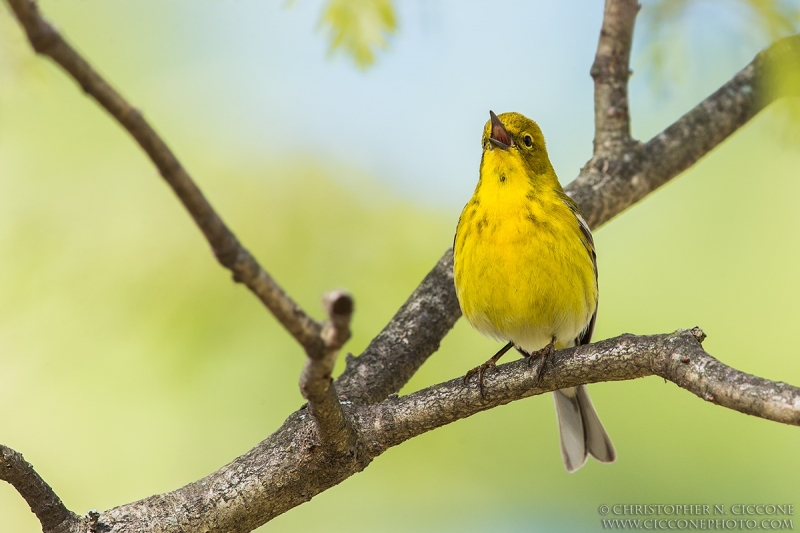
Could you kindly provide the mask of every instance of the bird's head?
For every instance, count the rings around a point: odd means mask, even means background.
[[[546,150],[544,137],[538,125],[532,120],[519,113],[513,112],[503,113],[499,116],[490,110],[490,120],[485,124],[482,140],[484,157],[490,152],[499,159],[507,158],[519,158],[529,172],[531,176],[544,174],[553,171]]]

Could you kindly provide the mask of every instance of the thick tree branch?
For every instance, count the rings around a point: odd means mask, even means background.
[[[74,531],[79,531],[83,520],[65,507],[63,503],[48,484],[40,477],[31,464],[26,461],[21,454],[5,446],[0,443],[0,479],[6,481],[14,487],[26,501],[40,522],[44,533],[70,533]]]
[[[606,0],[602,25],[595,59],[590,72],[594,80],[595,122],[594,155],[607,157],[619,155],[631,141],[628,93],[628,80],[630,76],[629,61],[636,15],[641,7],[636,0]]]
[[[77,83],[126,129],[147,154],[183,204],[205,236],[219,262],[233,273],[233,279],[244,284],[254,293],[306,350],[318,353],[323,350],[320,334],[321,326],[304,312],[283,290],[239,241],[216,212],[174,154],[137,109],[133,107],[84,60],[39,13],[36,3],[30,0],[7,0],[25,31],[31,44],[36,52],[50,57],[75,79]]]
[[[684,171],[721,143],[768,105],[780,98],[798,96],[800,88],[792,86],[778,90],[772,82],[774,69],[800,66],[800,34],[779,40],[757,56],[753,61],[719,89],[667,128],[645,144],[635,146],[621,154],[618,159],[593,157],[582,170],[578,178],[565,189],[578,203],[587,222],[594,229],[611,219]]]
[[[634,379],[652,375],[661,376],[705,400],[748,414],[792,425],[800,425],[800,389],[740,372],[723,364],[705,352],[700,343],[705,336],[698,328],[669,334],[646,336],[625,335],[593,344],[559,351],[551,356],[547,372],[538,381],[534,369],[522,360],[499,366],[485,376],[487,396],[483,398],[475,384],[464,385],[461,377],[400,398],[393,396],[380,403],[358,406],[345,403],[345,414],[352,426],[355,438],[349,453],[332,455],[319,445],[316,424],[303,409],[291,415],[280,429],[249,452],[209,476],[175,491],[118,507],[92,517],[92,525],[73,517],[77,530],[88,532],[90,527],[109,533],[190,533],[217,530],[233,533],[248,532],[362,470],[376,457],[391,447],[431,430],[503,404],[557,389],[586,383]]]
[[[341,394],[356,403],[375,403],[400,390],[416,372],[429,356],[438,349],[440,341],[453,326],[461,314],[453,285],[453,261],[452,250],[448,250],[383,330],[375,337],[365,351],[357,358],[348,355],[347,367],[336,383]]]
[[[332,374],[338,351],[350,337],[349,327],[354,307],[353,299],[349,294],[342,291],[331,291],[324,296],[323,302],[329,317],[322,330],[322,336],[325,347],[320,353],[309,353],[300,380],[301,393],[309,401],[309,412],[317,423],[321,443],[329,452],[337,454],[345,453],[352,449],[355,436],[344,414],[333,383]]]
[[[800,389],[740,372],[723,364],[705,352],[700,343],[704,336],[699,328],[662,335],[644,336],[625,335],[593,344],[560,351],[551,356],[548,370],[538,382],[533,368],[522,360],[499,366],[486,374],[486,399],[474,384],[464,385],[461,377],[402,397],[392,396],[380,403],[358,406],[345,403],[345,412],[351,422],[356,438],[352,451],[333,460],[317,445],[314,422],[301,410],[291,416],[278,431],[245,455],[207,477],[174,492],[156,496],[101,513],[97,522],[110,533],[135,532],[145,524],[150,533],[198,532],[210,529],[236,533],[249,531],[365,468],[371,460],[391,447],[431,430],[491,408],[560,388],[595,382],[634,379],[657,374],[704,399],[734,410],[787,424],[800,425]]]
[[[360,439],[350,454],[331,455],[319,443],[316,423],[304,408],[291,415],[277,431],[248,452],[206,477],[175,491],[154,496],[105,511],[98,518],[98,531],[105,533],[203,533],[211,531],[234,533],[249,532],[288,510],[306,502],[314,496],[362,470],[370,463],[372,456],[361,448]]]
[[[750,375],[725,365],[708,354],[700,347],[705,334],[698,328],[668,334],[645,336],[624,335],[593,344],[556,352],[541,380],[537,378],[536,369],[523,360],[498,366],[496,372],[488,372],[485,377],[486,398],[482,398],[475,384],[465,387],[461,377],[401,398],[393,398],[372,408],[359,411],[368,414],[360,424],[363,428],[376,428],[369,437],[385,447],[393,446],[422,433],[482,411],[526,397],[587,383],[627,380],[656,375],[672,382],[705,400],[747,414],[800,427],[800,388]]]

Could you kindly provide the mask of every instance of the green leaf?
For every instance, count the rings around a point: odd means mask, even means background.
[[[391,0],[329,0],[323,10],[320,24],[328,30],[331,54],[341,51],[348,55],[360,69],[365,70],[375,63],[377,49],[388,49],[388,40],[397,28],[395,13]]]

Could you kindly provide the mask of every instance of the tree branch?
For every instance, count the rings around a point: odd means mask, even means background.
[[[323,303],[330,318],[323,326],[322,333],[325,349],[319,353],[309,353],[300,381],[301,392],[309,403],[309,412],[317,423],[321,444],[330,452],[335,454],[348,453],[352,448],[355,436],[344,414],[336,392],[336,388],[332,382],[332,373],[338,352],[350,337],[349,327],[354,307],[353,298],[343,291],[331,291],[324,296]]]
[[[636,0],[606,0],[602,25],[595,59],[590,71],[594,80],[595,120],[594,155],[607,157],[619,155],[631,141],[628,95],[628,81],[630,76],[629,61],[636,15],[641,7]]]
[[[185,207],[208,241],[218,261],[232,272],[234,281],[245,284],[263,303],[306,351],[321,352],[323,348],[320,336],[321,326],[304,312],[260,265],[222,220],[167,145],[144,118],[139,110],[133,107],[82,58],[40,14],[36,3],[30,0],[7,0],[25,31],[32,46],[37,53],[48,56],[74,78],[77,83],[121,124],[148,155]]]
[[[249,532],[290,509],[309,501],[312,497],[364,469],[372,459],[358,439],[352,453],[332,456],[321,447],[318,440],[316,423],[304,408],[290,415],[278,430],[251,450],[215,472],[176,491],[152,496],[142,500],[111,509],[100,514],[97,521],[99,531],[106,533],[203,533],[210,531],[223,531],[227,533],[244,533]]]
[[[39,475],[30,463],[26,462],[21,454],[5,446],[0,443],[0,478],[13,486],[26,501],[40,522],[44,533],[70,533],[77,530],[83,519],[68,510],[52,489]]]
[[[669,334],[646,336],[624,335],[589,345],[558,351],[548,361],[548,370],[539,380],[535,369],[522,360],[498,366],[496,371],[486,373],[484,382],[487,395],[484,399],[475,385],[464,386],[462,378],[458,378],[400,398],[394,398],[360,412],[368,413],[360,423],[362,428],[376,428],[368,437],[388,448],[423,433],[477,413],[524,398],[559,389],[590,383],[629,380],[655,375],[670,381],[703,399],[739,412],[800,427],[800,388],[743,373],[722,363],[704,351],[700,345],[705,335],[698,327]]]
[[[538,380],[534,369],[522,360],[499,366],[485,375],[487,397],[483,398],[475,384],[464,385],[461,377],[399,398],[394,395],[380,403],[358,406],[345,403],[345,412],[357,436],[351,452],[333,461],[315,444],[315,425],[302,410],[290,416],[278,431],[245,455],[207,477],[174,492],[156,496],[102,513],[97,522],[110,533],[138,532],[144,523],[152,533],[205,531],[209,528],[236,533],[249,531],[362,470],[376,457],[391,447],[436,428],[510,402],[562,388],[597,382],[628,380],[657,374],[703,399],[740,412],[792,425],[800,425],[800,389],[740,372],[723,364],[705,352],[700,345],[704,335],[698,327],[669,334],[646,336],[624,335],[589,345],[558,351],[550,357],[547,372]]]
[[[580,175],[565,190],[578,203],[587,222],[593,229],[603,224],[675,177],[695,163],[775,100],[800,94],[798,87],[787,87],[780,91],[772,83],[772,69],[800,64],[800,33],[780,40],[756,56],[754,60],[719,89],[663,131],[643,145],[634,146],[616,159],[593,157],[582,170]]]
[[[363,404],[377,402],[398,391],[402,388],[431,354],[438,350],[440,342],[461,315],[453,284],[453,259],[452,250],[448,250],[387,325],[372,341],[365,351],[358,357],[348,356],[346,369],[335,383],[341,394],[355,403]]]
[[[539,380],[534,369],[522,360],[499,366],[485,375],[486,397],[472,384],[465,386],[461,377],[400,398],[393,396],[380,403],[358,406],[346,403],[344,412],[352,426],[355,439],[350,453],[331,456],[318,444],[316,424],[302,409],[289,417],[281,428],[249,452],[210,475],[173,492],[154,496],[92,516],[93,523],[89,525],[72,515],[70,519],[82,528],[73,531],[89,532],[91,527],[107,533],[189,533],[216,530],[237,533],[250,531],[362,470],[376,457],[391,447],[436,428],[510,402],[562,388],[597,382],[628,380],[657,374],[703,399],[740,412],[792,425],[800,425],[800,388],[743,373],[725,365],[706,353],[700,345],[705,336],[699,328],[669,334],[646,336],[624,335],[589,345],[558,351],[551,356],[547,372]],[[17,483],[3,471],[3,479],[9,480],[22,492]],[[47,486],[52,501],[60,502]]]

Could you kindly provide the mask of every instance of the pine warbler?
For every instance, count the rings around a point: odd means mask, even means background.
[[[485,363],[467,373],[465,382],[476,373],[482,394],[484,371],[494,366],[501,356],[513,346],[531,361],[540,357],[539,376],[544,371],[547,356],[555,349],[589,343],[594,329],[598,298],[597,269],[593,237],[576,204],[562,189],[548,157],[542,132],[535,122],[518,113],[505,113],[498,116],[490,111],[490,119],[484,127],[479,180],[472,197],[461,213],[454,241],[454,271],[456,292],[463,314],[476,330],[507,344]],[[560,435],[562,458],[567,471],[574,472],[584,464],[589,453],[601,462],[614,462],[615,450],[593,407],[585,386],[554,391],[554,396]]]

